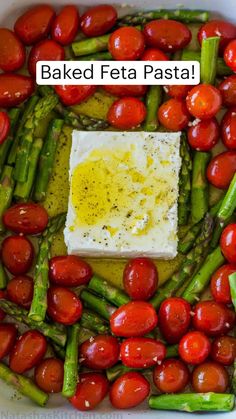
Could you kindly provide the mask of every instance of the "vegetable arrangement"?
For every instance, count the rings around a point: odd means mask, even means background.
[[[154,10],[118,18],[116,9],[109,5],[97,6],[87,10],[80,18],[77,6],[65,6],[57,16],[50,5],[41,5],[30,9],[17,19],[13,30],[0,27],[0,105],[3,109],[0,113],[0,231],[1,237],[0,284],[0,378],[39,405],[45,406],[50,393],[61,393],[78,410],[85,411],[93,409],[109,394],[112,405],[119,410],[137,406],[150,395],[150,371],[157,392],[149,397],[149,407],[157,410],[206,411],[229,411],[234,408],[236,389],[236,340],[234,336],[236,315],[236,225],[234,221],[236,205],[236,75],[236,27],[229,22],[209,19],[209,12],[184,10]],[[179,267],[167,281],[159,287],[158,271],[153,261],[140,257],[128,262],[124,271],[122,291],[94,273],[88,263],[73,255],[51,257],[51,247],[55,235],[65,225],[65,213],[49,218],[43,205],[55,163],[55,157],[64,124],[80,130],[98,130],[110,127],[126,130],[142,127],[147,131],[166,130],[183,131],[180,150],[182,165],[180,173],[178,213],[179,227],[185,229],[179,241],[179,253],[184,256]],[[108,112],[106,121],[83,115],[75,106],[91,97],[97,90],[95,86],[35,86],[35,63],[40,60],[62,60],[65,56],[65,45],[78,60],[174,60],[179,53],[182,60],[198,60],[201,65],[201,84],[197,86],[149,86],[104,86],[105,92],[116,97]],[[198,38],[201,51],[191,51],[191,23],[199,24]],[[209,186],[224,190],[224,196],[211,207],[209,198]],[[26,47],[31,47],[28,58],[28,75],[18,74],[26,62]],[[220,136],[226,149],[215,155],[215,148]],[[47,127],[47,133],[39,138],[37,129],[41,124]],[[21,335],[15,324],[24,324],[28,330]],[[212,299],[201,298],[209,285]],[[227,109],[222,120],[217,116],[222,107]],[[32,378],[23,375],[34,367]],[[85,36],[76,39],[78,32]],[[184,392],[189,385],[192,392]]]

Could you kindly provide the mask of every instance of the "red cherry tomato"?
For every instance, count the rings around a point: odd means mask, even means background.
[[[159,391],[163,393],[175,393],[182,392],[188,383],[190,378],[190,374],[188,369],[186,365],[180,360],[174,359],[168,359],[163,361],[161,365],[156,366],[153,372],[153,379],[154,383]]]
[[[92,410],[104,399],[108,392],[109,388],[109,383],[106,377],[101,374],[95,373],[83,373],[85,374],[80,374],[75,395],[71,398],[69,400],[73,407],[81,411],[85,411]]]
[[[21,204],[16,204],[11,207],[7,209],[3,216],[3,220],[4,224],[7,229],[19,234],[20,233],[27,235],[31,235],[38,234],[42,233],[45,229],[48,223],[48,215],[46,210],[41,205],[32,203],[19,203]]]
[[[213,360],[222,364],[226,366],[232,365],[236,357],[236,340],[234,337],[230,336],[223,336],[218,338],[214,341],[212,345],[211,356]]]
[[[25,59],[25,48],[21,42],[11,30],[4,28],[0,28],[0,69],[6,72],[13,72],[18,70],[24,65]]]
[[[17,335],[17,331],[16,327],[13,324],[3,323],[1,324],[0,325],[0,360],[2,359],[9,354],[13,347],[14,346]]]
[[[227,65],[235,72],[236,70],[236,40],[234,40],[230,42],[226,48],[224,54],[224,60]]]
[[[86,262],[81,259],[77,256],[73,255],[67,256],[60,256],[52,258],[49,263],[49,275],[50,281],[54,284],[66,287],[74,287],[83,285],[87,284],[90,280],[93,274],[90,265]]]
[[[221,82],[219,86],[218,87],[220,91],[222,97],[223,103],[224,106],[229,107],[235,106],[236,108],[236,75],[231,75]]]
[[[168,56],[160,50],[156,48],[147,48],[144,52],[141,58],[141,60],[146,61],[165,61],[169,60]]]
[[[226,315],[225,328],[224,326],[223,334],[227,334],[229,331],[233,329],[236,323],[236,315],[235,311],[234,311],[227,307],[225,307]]]
[[[221,189],[227,189],[233,177],[236,170],[236,151],[228,151],[220,154],[216,156],[211,160],[209,164],[206,172],[208,181],[214,186]]]
[[[10,121],[9,117],[7,113],[3,111],[0,111],[0,145],[5,141],[8,136],[10,129]]]
[[[236,150],[236,109],[231,109],[233,110],[228,110],[224,116],[221,123],[221,137],[223,142],[228,149],[232,150]]]
[[[84,101],[94,94],[96,90],[96,86],[88,85],[58,85],[54,87],[56,92],[59,95],[60,99],[64,105],[69,106],[75,105],[80,103]]]
[[[96,335],[98,336],[92,337],[83,343],[80,347],[80,352],[81,364],[91,369],[96,369],[100,370],[110,368],[118,362],[120,349],[119,342],[115,337],[106,335]]]
[[[189,114],[184,101],[179,99],[169,99],[160,106],[158,110],[158,118],[161,124],[166,128],[173,131],[177,131],[182,130],[187,127],[189,120]]]
[[[107,117],[108,121],[113,127],[126,130],[134,128],[140,125],[144,120],[146,116],[146,110],[145,106],[142,101],[136,98],[132,97],[125,97],[115,101],[109,109]]]
[[[10,354],[9,364],[12,371],[20,374],[24,373],[37,365],[43,358],[46,353],[47,347],[47,342],[45,337],[39,332],[35,330],[31,330],[26,332],[17,340],[15,345]]]
[[[65,56],[65,52],[62,46],[57,43],[53,40],[44,40],[39,43],[32,47],[32,48],[29,55],[28,64],[28,69],[30,74],[35,77],[36,75],[36,65],[38,61],[60,61],[64,60]]]
[[[63,362],[59,359],[53,358],[48,358],[41,361],[41,363],[36,367],[34,375],[34,379],[38,387],[43,391],[47,393],[60,393],[62,390],[63,384],[64,370],[64,366]]]
[[[227,320],[226,311],[224,305],[213,301],[202,301],[197,304],[194,310],[193,322],[193,326],[198,330],[212,337],[221,335],[224,332],[225,324]]]
[[[213,362],[207,362],[203,364],[196,367],[195,368],[192,374],[192,386],[195,392],[200,393],[206,393],[210,392],[219,393],[225,393],[227,389],[229,382],[229,377],[227,372],[225,368],[220,364]]]
[[[67,5],[62,9],[55,19],[52,24],[51,33],[52,39],[62,45],[67,45],[72,43],[77,34],[79,26],[79,15],[77,7],[72,5]]]
[[[34,254],[34,249],[30,241],[26,237],[18,236],[10,236],[5,238],[2,244],[2,260],[7,269],[14,275],[22,275],[28,272],[32,265]]]
[[[232,302],[230,290],[229,280],[229,276],[233,273],[236,273],[236,265],[224,264],[226,265],[221,266],[213,275],[211,279],[211,293],[215,301],[226,304],[231,304]]]
[[[82,32],[88,37],[93,37],[100,36],[108,32],[115,25],[117,18],[117,11],[113,6],[109,5],[99,5],[89,9],[82,15],[80,24]]]
[[[225,257],[229,263],[236,264],[236,224],[229,224],[223,231],[222,236],[221,234],[220,244],[222,252]]]
[[[156,327],[158,320],[156,312],[151,304],[146,302],[140,301],[134,301],[126,304],[122,306],[115,311],[111,317],[110,322],[112,333],[118,336],[127,337],[143,336],[148,333]]]
[[[22,307],[26,309],[30,308],[33,296],[34,284],[33,280],[31,277],[27,276],[19,276],[13,278],[8,282],[7,287],[7,296],[9,300]]]
[[[167,85],[169,86],[164,86],[165,91],[168,95],[169,96],[176,99],[181,99],[186,98],[186,97],[188,93],[192,88],[192,86],[188,85]]]
[[[141,85],[104,85],[103,88],[106,91],[111,94],[119,97],[128,96],[144,96],[147,90],[147,86]]]
[[[0,322],[4,320],[5,316],[6,316],[3,310],[1,308],[0,311]],[[6,294],[5,292],[0,290],[0,299],[4,299],[6,298]]]
[[[187,26],[180,22],[174,20],[162,19],[154,20],[146,24],[144,28],[144,35],[148,46],[156,47],[166,52],[170,52],[172,53],[178,50],[182,49],[188,45],[191,40],[192,35],[190,31]]]
[[[191,314],[190,316],[191,306],[187,301],[182,298],[175,297],[171,297],[164,300],[160,307],[159,314],[159,325],[161,332],[168,343],[178,343],[184,334],[186,334],[189,328],[191,320]]]
[[[16,33],[25,45],[31,45],[47,37],[50,31],[51,24],[54,18],[55,13],[52,7],[46,4],[39,6],[34,6],[33,8],[29,9],[22,15],[18,18],[15,24],[14,29]]]
[[[150,385],[144,376],[137,372],[128,372],[123,375],[116,380],[113,384],[110,391],[110,400],[113,406],[117,409],[127,409],[132,408],[138,405],[144,401],[147,397],[150,391]]]
[[[192,148],[198,151],[209,151],[215,146],[218,141],[220,133],[218,122],[215,118],[211,119],[197,122],[196,124],[194,123],[188,130],[188,142]]]
[[[205,84],[201,84],[192,88],[187,95],[186,102],[188,110],[195,118],[198,118],[203,120],[211,118],[215,116],[220,109],[222,102],[221,94],[218,89],[211,85]]]
[[[51,318],[55,321],[67,325],[71,325],[77,322],[80,318],[82,314],[82,305],[80,300],[73,291],[66,288],[53,286],[49,288],[48,293],[48,313]]]
[[[154,366],[165,358],[166,354],[166,349],[165,345],[161,342],[151,338],[139,337],[134,338],[130,338],[123,341],[121,345],[120,356],[122,363],[128,367],[133,368],[148,368]]]
[[[0,74],[0,107],[7,108],[16,106],[20,104],[30,97],[34,91],[35,86],[33,79],[29,77],[17,74]]]
[[[229,22],[221,20],[211,20],[203,25],[200,29],[198,34],[198,38],[200,45],[202,42],[202,40],[211,37],[216,37],[214,36],[220,37],[220,52],[222,53],[229,41],[235,38],[236,36],[236,26],[233,24]]]
[[[136,300],[149,300],[157,290],[158,282],[158,272],[156,267],[152,260],[147,258],[137,258],[128,262],[125,268],[123,276],[123,282],[125,291],[129,295],[131,299]]]
[[[209,339],[204,333],[197,331],[188,332],[185,336],[183,336],[179,344],[179,354],[183,361],[189,364],[200,364],[206,360],[210,353],[211,348],[211,344]]]
[[[144,51],[145,47],[145,42],[144,37],[142,32],[134,27],[130,27],[126,26],[128,27],[123,27],[116,30],[112,33],[109,39],[109,43],[108,48],[114,59],[119,61],[136,60],[141,57]]]

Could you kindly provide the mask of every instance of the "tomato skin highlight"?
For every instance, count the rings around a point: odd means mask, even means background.
[[[2,244],[2,260],[7,269],[14,275],[21,275],[27,273],[30,269],[32,265],[34,254],[34,249],[31,242],[25,237],[19,236],[10,236],[5,238]]]
[[[59,323],[66,325],[71,325],[77,322],[80,318],[82,314],[82,304],[80,300],[75,293],[67,288],[56,286],[51,286],[48,291],[48,313],[52,320]]]
[[[75,105],[80,103],[87,99],[92,95],[94,94],[97,89],[96,86],[88,85],[59,85],[55,86],[55,92],[59,95],[60,99],[64,105],[69,106]]]
[[[215,116],[218,111],[219,111],[222,104],[222,100],[221,95],[218,89],[211,85],[207,84],[201,84],[192,88],[189,92],[187,96],[186,101],[187,108],[191,115],[192,115],[196,118],[203,120],[209,119]]]
[[[35,87],[34,81],[31,77],[20,75],[18,74],[7,73],[3,74],[0,74],[0,107],[7,108],[17,106],[23,102],[33,94]]]
[[[182,130],[188,126],[189,120],[189,114],[184,101],[179,99],[172,98],[168,100],[161,105],[158,110],[158,118],[161,124],[166,128],[172,131],[177,131]]]
[[[77,256],[73,255],[66,256],[61,256],[53,257],[49,262],[49,277],[51,282],[56,285],[67,287],[74,287],[78,286],[85,285],[89,282],[93,274],[91,267],[88,263],[84,261]]]
[[[164,52],[157,48],[146,48],[141,58],[142,61],[168,61],[169,59],[167,55]]]
[[[214,361],[226,366],[232,365],[236,357],[236,340],[234,337],[230,336],[223,336],[218,338],[212,343],[212,345],[211,356]]]
[[[230,290],[229,279],[229,275],[236,272],[236,265],[224,264],[226,265],[221,266],[212,276],[210,285],[211,293],[215,301],[220,303],[227,304],[231,304],[232,302]]]
[[[79,15],[77,7],[72,5],[68,5],[63,7],[63,8],[56,17],[52,23],[51,34],[53,40],[64,46],[68,45],[72,43],[77,34],[79,27]]]
[[[126,304],[117,309],[112,315],[110,321],[110,325],[112,333],[117,336],[126,337],[136,337],[143,336],[148,333],[156,327],[158,320],[156,312],[151,304],[146,302],[140,301],[135,301]]]
[[[225,393],[227,389],[229,382],[229,377],[227,372],[225,368],[220,364],[210,361],[198,366],[193,370],[192,377],[192,386],[195,392],[200,393],[206,393],[210,392],[219,393]]]
[[[206,175],[209,182],[214,186],[220,189],[226,189],[228,188],[236,170],[236,151],[226,151],[214,157],[210,162],[207,169]]]
[[[222,97],[223,103],[224,106],[229,107],[235,106],[236,108],[236,75],[231,75],[222,81],[218,87],[220,91]]]
[[[16,327],[12,324],[8,323],[3,323],[1,324],[0,325],[0,360],[4,358],[4,357],[8,355],[14,346],[16,339],[17,335],[17,331]]]
[[[224,60],[229,67],[235,72],[236,70],[236,40],[232,40],[228,45],[225,50],[224,55]]]
[[[230,224],[223,230],[220,241],[220,246],[223,254],[229,263],[234,264],[236,264],[236,224]]]
[[[7,298],[11,301],[20,306],[26,309],[30,308],[33,296],[34,284],[33,280],[31,277],[27,276],[18,276],[13,278],[8,282],[7,287]]]
[[[165,345],[161,342],[151,338],[139,337],[126,339],[122,342],[120,352],[120,356],[122,363],[128,367],[133,368],[148,368],[154,366],[165,358],[166,354],[166,349]]]
[[[19,17],[15,23],[14,28],[15,32],[25,45],[31,45],[42,40],[47,37],[50,31],[51,24],[55,16],[55,13],[52,7],[48,5],[39,5],[27,10],[26,12]]]
[[[28,70],[30,74],[34,77],[36,76],[36,65],[38,61],[61,61],[65,59],[65,52],[62,46],[57,43],[53,40],[48,40],[48,39],[40,42],[33,46],[30,52],[28,60]]]
[[[224,333],[225,328],[225,324],[227,320],[226,312],[225,309],[225,305],[210,300],[208,301],[204,301],[200,302],[195,306],[193,320],[193,326],[198,330],[202,332],[211,337],[218,336]]]
[[[142,32],[134,27],[123,27],[114,31],[109,38],[109,42],[108,47],[109,51],[112,55],[115,60],[124,61],[136,60],[141,57],[144,51],[145,47],[145,42],[144,37]]]
[[[198,33],[198,39],[201,46],[201,44],[203,39],[205,39],[211,37],[220,36],[220,52],[222,53],[229,42],[236,37],[236,26],[233,24],[229,22],[222,20],[212,20],[202,25]]]
[[[108,32],[115,25],[117,18],[117,11],[113,6],[109,5],[98,5],[87,10],[81,17],[80,26],[82,31],[87,37],[91,37],[100,36]]]
[[[101,374],[97,373],[84,373],[80,374],[75,395],[69,399],[70,403],[78,410],[83,411],[93,410],[106,396],[108,392],[109,388],[109,383],[105,376]]]
[[[224,116],[221,123],[221,134],[222,140],[225,146],[230,150],[236,150],[236,110],[232,109],[233,110],[228,110]]]
[[[46,210],[41,205],[33,203],[20,203],[12,206],[6,210],[3,216],[3,220],[4,224],[7,229],[19,234],[21,233],[26,235],[30,235],[39,234],[43,232],[47,226],[48,222],[48,215]]]
[[[186,97],[188,93],[192,88],[194,86],[184,85],[168,85],[163,87],[165,91],[168,95],[169,96],[176,99],[181,99],[186,98]]]
[[[24,46],[21,42],[11,30],[4,28],[0,28],[0,70],[7,72],[13,72],[19,70],[24,64],[26,55]]]
[[[120,129],[128,130],[136,127],[140,125],[144,120],[146,116],[146,108],[142,101],[136,98],[132,97],[123,97],[123,98],[116,100],[111,106],[108,112],[107,117],[108,122],[114,127]]]
[[[181,360],[175,359],[168,359],[163,361],[161,365],[156,366],[153,372],[153,379],[154,383],[158,390],[164,393],[173,393],[182,392],[188,383],[190,379],[190,374],[188,368]]]
[[[180,297],[172,297],[167,299],[162,302],[158,315],[159,317],[159,325],[161,332],[168,343],[174,344],[179,342],[182,337],[186,334],[189,328],[191,320],[191,307],[189,303],[185,300]]]
[[[138,96],[136,97],[144,96],[147,90],[147,86],[141,85],[104,85],[103,88],[106,91],[111,94],[119,97],[128,96]]]
[[[17,373],[21,374],[29,370],[37,365],[43,358],[46,353],[47,347],[47,342],[45,337],[39,332],[35,330],[30,330],[21,335],[16,342],[15,345],[10,354],[9,363],[11,370]]]
[[[146,378],[139,373],[135,372],[128,372],[123,375],[116,380],[113,384],[110,390],[110,400],[113,406],[118,409],[127,409],[132,408],[138,405],[144,401],[148,395],[150,391],[150,385]]]
[[[188,45],[191,40],[192,36],[190,31],[187,26],[180,22],[174,20],[164,19],[157,19],[159,20],[154,20],[148,23],[144,26],[144,35],[148,46],[150,46],[159,48],[165,52],[170,52],[172,53],[183,48]]]
[[[209,339],[204,333],[197,331],[188,332],[185,336],[183,336],[179,344],[179,354],[182,360],[188,364],[194,364],[192,365],[200,364],[206,360],[210,353],[211,349],[211,344]]]
[[[149,300],[157,290],[158,282],[158,272],[156,267],[152,260],[147,258],[143,258],[139,257],[129,261],[126,266],[124,270],[123,277],[123,283],[125,291],[129,295],[132,300]]]
[[[7,138],[10,131],[10,121],[9,117],[7,113],[3,111],[0,111],[0,145],[4,143],[4,142]]]
[[[213,118],[208,120],[200,121],[196,124],[192,125],[188,130],[187,134],[189,143],[192,148],[198,151],[208,151],[212,149],[217,143],[219,139],[220,131],[217,119]]]
[[[82,359],[81,364],[91,369],[95,369],[101,370],[109,368],[115,365],[119,361],[120,346],[118,341],[115,337],[106,335],[98,335],[91,338],[84,342],[80,347],[80,358]]]
[[[37,365],[34,375],[34,379],[38,387],[43,391],[47,393],[60,393],[62,390],[63,384],[64,370],[64,366],[63,362],[59,359],[53,358],[48,358],[41,361],[39,365]]]

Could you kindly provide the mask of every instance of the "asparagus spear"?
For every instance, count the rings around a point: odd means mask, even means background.
[[[7,285],[8,279],[7,275],[1,261],[0,262],[0,290],[5,289]]]
[[[210,38],[203,39],[201,49],[201,59],[200,66],[201,82],[204,83],[211,84],[215,84],[215,80],[217,71],[217,63],[220,37],[208,37]]]
[[[81,56],[77,59],[80,61],[109,61],[114,59],[110,53],[111,52],[106,51],[104,52],[100,52],[89,55]]]
[[[109,327],[104,320],[95,313],[92,312],[88,310],[83,310],[83,313],[81,318],[80,321],[81,326],[85,328],[95,332],[99,334],[108,334],[109,332]]]
[[[72,45],[72,50],[75,56],[83,56],[93,54],[98,52],[107,51],[108,47],[108,43],[110,35],[111,34],[105,34],[107,35],[98,36],[93,38],[85,39],[73,42]]]
[[[233,74],[232,70],[226,65],[223,59],[224,58],[218,57],[217,61],[217,65],[216,72],[218,76],[225,76]],[[184,61],[198,61],[200,64],[201,60],[201,53],[184,49],[182,53],[182,58],[180,58]]]
[[[64,367],[64,379],[62,393],[64,397],[72,397],[75,393],[77,384],[78,376],[78,354],[79,336],[80,324],[75,324],[69,328],[68,335],[68,339],[66,349],[66,353]]]
[[[166,358],[173,358],[179,356],[178,345],[169,345],[171,346],[167,346]]]
[[[236,273],[234,273],[229,276],[230,289],[232,300],[233,305],[236,312]]]
[[[48,130],[47,136],[44,142],[40,156],[39,160],[39,164],[38,171],[35,184],[34,197],[36,201],[41,201],[45,199],[48,185],[51,175],[53,169],[54,163],[57,147],[58,142],[64,122],[62,119],[53,119],[50,123]]]
[[[179,225],[186,225],[188,221],[189,211],[189,204],[191,193],[191,181],[192,165],[192,161],[188,144],[185,135],[182,135],[181,137],[180,154],[182,162],[180,173],[179,189],[178,210],[178,219]]]
[[[4,231],[6,229],[5,228],[2,221],[2,217],[6,209],[11,205],[14,187],[15,182],[14,181],[12,177],[13,173],[13,169],[11,166],[5,165],[2,174],[0,181],[0,233]]]
[[[149,398],[149,406],[151,409],[164,410],[175,410],[189,412],[193,412],[204,411],[208,412],[215,411],[229,411],[233,410],[234,406],[235,398],[233,394],[207,393],[188,393],[184,394],[166,394],[158,396],[154,395]]]
[[[14,140],[14,133],[20,114],[20,108],[12,108],[9,112],[8,114],[10,119],[10,132],[7,138],[4,142],[0,147],[0,171],[2,171],[2,169],[6,161],[8,154],[9,150],[10,150]]]
[[[86,306],[87,307],[93,310],[102,316],[104,319],[109,320],[111,316],[114,312],[116,309],[116,307],[110,305],[104,300],[84,289],[80,295],[81,298],[84,302]]]
[[[118,307],[128,303],[130,299],[123,291],[112,285],[105,280],[95,275],[91,278],[87,288],[98,294],[114,305]]]
[[[127,15],[123,17],[118,20],[118,24],[121,26],[143,24],[155,19],[172,19],[187,23],[198,23],[205,22],[209,20],[209,12],[205,11],[196,10],[190,10],[178,9],[174,10],[164,9],[159,9],[157,10],[140,12],[131,15]]]
[[[0,379],[12,386],[19,392],[37,404],[42,407],[46,405],[49,397],[47,393],[45,393],[35,385],[33,381],[29,378],[19,374],[12,372],[7,366],[0,362]]]
[[[159,107],[161,103],[162,97],[162,90],[161,86],[156,85],[154,86],[150,86],[146,96],[146,104],[147,114],[144,126],[144,130],[150,132],[156,131],[158,126],[157,113]]]
[[[208,183],[206,177],[206,168],[208,163],[210,159],[210,154],[205,152],[196,152],[194,156],[193,165],[192,191],[191,194],[191,213],[192,221],[195,223],[199,222],[203,218],[206,213],[208,209],[209,198],[208,193]]]

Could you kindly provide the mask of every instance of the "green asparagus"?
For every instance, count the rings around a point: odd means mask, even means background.
[[[178,345],[170,345],[172,346],[167,346],[166,358],[173,358],[178,356],[179,354],[178,349]]]
[[[201,77],[201,81],[202,83],[213,84],[214,86],[217,70],[217,63],[219,47],[220,37],[210,37],[202,40],[201,53],[200,71]]]
[[[20,116],[20,112],[21,112],[19,108],[13,108],[9,111],[8,115],[10,119],[10,132],[7,138],[4,142],[0,147],[0,172],[2,171],[3,167],[6,162],[8,155],[10,148],[11,150],[12,145],[14,142],[14,132]]]
[[[183,238],[179,240],[178,247],[178,251],[183,254],[187,254],[192,248],[195,242],[195,241],[199,234],[201,230],[203,221],[201,221],[197,223],[193,225],[192,225]]]
[[[5,165],[3,169],[2,175],[0,181],[0,233],[4,231],[5,229],[3,224],[2,217],[6,209],[11,205],[14,187],[15,183],[12,176],[13,174],[13,169],[11,166]]]
[[[4,268],[1,261],[0,262],[0,290],[2,290],[6,288],[8,282],[8,278]]]
[[[93,310],[102,316],[104,319],[109,320],[111,316],[115,311],[116,307],[110,305],[104,300],[86,290],[83,290],[80,296],[86,307]]]
[[[144,371],[139,369],[130,368],[120,363],[118,363],[118,364],[114,366],[107,369],[106,372],[107,379],[111,382],[115,381],[118,378],[124,374],[128,372],[137,371],[142,371],[140,372]]]
[[[68,339],[66,349],[66,353],[64,367],[64,379],[62,393],[64,397],[72,397],[75,393],[77,384],[78,376],[78,356],[79,336],[80,324],[75,324],[69,328],[68,335]]]
[[[92,312],[88,310],[83,310],[83,313],[81,318],[80,321],[81,326],[85,328],[95,332],[99,334],[108,334],[109,332],[109,327],[107,323],[100,317],[95,313]]]
[[[218,76],[225,76],[233,74],[232,70],[226,65],[223,59],[224,58],[219,57],[217,60],[217,66],[216,71]],[[182,55],[181,59],[184,61],[198,61],[200,64],[201,60],[201,53],[199,52],[192,51],[185,49],[187,50],[184,49],[182,53]]]
[[[81,56],[77,59],[80,61],[109,61],[114,59],[110,53],[111,52],[106,51],[104,52],[100,52],[89,55]]]
[[[92,38],[83,39],[72,43],[72,50],[74,54],[76,57],[81,56],[83,56],[93,54],[98,52],[107,51],[108,47],[108,42],[110,37],[110,33],[105,35],[99,36]]]
[[[181,136],[180,154],[182,161],[179,179],[179,188],[178,211],[178,221],[180,226],[185,225],[188,223],[189,210],[189,206],[191,193],[191,181],[192,165],[192,161],[188,144],[185,135]]]
[[[157,112],[162,100],[162,90],[161,86],[156,85],[154,86],[150,86],[146,96],[146,105],[147,113],[145,122],[144,126],[144,130],[150,132],[156,131],[158,126]]]
[[[183,22],[188,23],[200,23],[209,21],[209,11],[177,9],[176,10],[162,9],[156,9],[158,10],[146,11],[142,11],[135,14],[127,15],[122,17],[118,20],[118,24],[121,26],[131,25],[144,24],[152,20],[159,19],[172,19]]]
[[[98,294],[106,300],[110,302],[112,304],[118,307],[128,303],[130,299],[123,291],[109,283],[105,280],[95,275],[91,278],[87,288]]]
[[[206,168],[208,163],[210,159],[210,154],[205,152],[196,152],[194,156],[193,165],[192,189],[191,194],[191,217],[193,222],[196,223],[200,221],[204,216],[208,210],[209,201],[208,184],[206,177]]]
[[[232,300],[233,305],[236,312],[236,273],[234,273],[229,276],[230,289]]]

